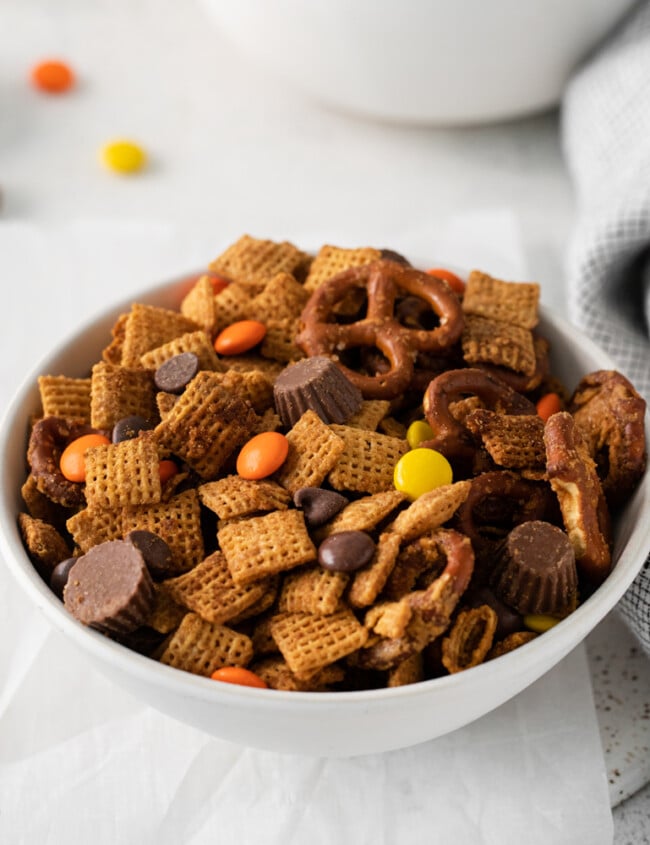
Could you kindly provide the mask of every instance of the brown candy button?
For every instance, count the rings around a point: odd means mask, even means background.
[[[495,638],[500,639],[512,633],[523,630],[524,625],[522,616],[499,599],[489,587],[481,585],[474,588],[469,588],[463,596],[463,604],[471,608],[477,608],[483,605],[490,607],[497,615],[497,626],[495,632]]]
[[[145,530],[135,530],[128,533],[125,537],[125,541],[132,543],[142,554],[146,565],[150,573],[155,580],[161,580],[170,576],[170,570],[172,566],[172,553],[167,543],[155,533]]]
[[[274,383],[274,398],[276,409],[286,427],[292,427],[306,411],[311,409],[326,423],[344,423],[361,408],[362,394],[330,359],[324,356],[314,356],[294,363],[283,370]]]
[[[297,507],[302,509],[307,523],[309,527],[317,527],[322,525],[333,517],[349,503],[347,498],[340,493],[312,486],[302,488],[295,492],[293,498],[294,503]]]
[[[490,585],[498,597],[521,614],[555,614],[562,615],[573,611],[577,605],[578,585],[574,551],[566,533],[556,526],[540,520],[531,520],[516,526],[507,536],[496,564],[490,576]]]
[[[140,431],[153,429],[153,425],[150,421],[139,415],[132,415],[123,418],[116,422],[112,431],[112,442],[115,444],[137,437]]]
[[[155,372],[154,379],[157,388],[161,391],[176,394],[181,393],[198,372],[199,364],[198,356],[191,352],[185,352],[174,356],[163,363]]]
[[[325,569],[331,571],[352,572],[357,570],[369,563],[373,556],[376,548],[375,542],[366,532],[352,530],[335,533],[322,542],[318,549],[318,563]]]
[[[76,563],[78,558],[72,557],[64,560],[57,564],[52,571],[50,577],[50,586],[52,590],[59,598],[63,599],[63,592],[68,579],[70,570]]]
[[[97,545],[80,558],[70,570],[63,595],[65,607],[81,622],[104,633],[122,635],[132,632],[145,622],[153,608],[154,598],[153,583],[142,554],[133,544],[118,539]]]

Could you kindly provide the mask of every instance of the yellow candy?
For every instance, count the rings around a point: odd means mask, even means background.
[[[525,627],[537,633],[544,633],[556,625],[561,621],[559,618],[543,614],[528,614],[523,616],[523,620]]]
[[[423,420],[415,420],[408,428],[406,438],[412,450],[417,447],[424,441],[432,439],[434,437],[434,433],[429,424]]]
[[[101,150],[101,160],[106,167],[114,171],[121,173],[132,173],[141,170],[146,163],[146,153],[140,146],[133,142],[126,140],[118,140],[107,143]]]
[[[403,455],[394,467],[394,485],[396,489],[406,494],[409,499],[414,500],[423,494],[441,486],[452,482],[452,469],[446,458],[436,450],[425,448],[415,448]]]

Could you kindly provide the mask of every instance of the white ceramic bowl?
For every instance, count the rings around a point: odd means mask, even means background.
[[[577,65],[631,5],[633,0],[410,0],[329,0],[325,2],[294,0],[200,0],[207,13],[221,31],[251,60],[319,101],[357,115],[413,124],[465,124],[499,120],[542,110],[557,104],[568,78]]]
[[[76,621],[36,573],[23,547],[15,519],[22,506],[19,490],[24,479],[26,439],[29,417],[39,406],[37,375],[47,373],[84,377],[107,343],[109,332],[118,314],[129,309],[133,300],[175,308],[181,300],[181,282],[164,284],[117,306],[54,351],[26,379],[7,410],[0,431],[0,459],[3,471],[0,489],[0,549],[5,562],[23,589],[56,629],[64,633],[104,674],[155,708],[218,737],[246,745],[285,752],[327,756],[349,756],[401,748],[435,738],[475,720],[523,690],[574,648],[616,603],[640,569],[650,549],[650,473],[644,479],[616,526],[614,570],[600,589],[562,623],[529,644],[498,659],[462,673],[400,688],[343,693],[298,693],[253,689],[219,683],[171,668],[126,649]],[[540,329],[551,341],[553,370],[572,388],[583,373],[614,366],[605,354],[566,322],[543,311]]]

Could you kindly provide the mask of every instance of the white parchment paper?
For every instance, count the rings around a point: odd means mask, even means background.
[[[345,760],[299,757],[245,749],[208,736],[154,711],[107,681],[61,634],[53,632],[0,565],[0,843],[54,845],[71,843],[161,845],[226,843],[344,843],[386,845],[433,843],[596,845],[612,842],[612,828],[606,778],[586,659],[582,646],[530,688],[486,717],[447,736],[412,749]],[[23,224],[0,225],[0,268],[11,315],[0,337],[0,387],[3,406],[23,375],[50,347],[107,305],[158,281],[203,266],[225,242],[201,240],[161,223],[82,223],[45,231]],[[508,212],[491,211],[451,219],[445,229],[423,227],[381,244],[415,256],[431,256],[431,263],[480,266],[513,278],[526,277],[515,224]],[[283,233],[302,247],[320,244],[311,233]],[[356,244],[378,242],[369,235]]]

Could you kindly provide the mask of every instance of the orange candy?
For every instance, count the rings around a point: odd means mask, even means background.
[[[159,474],[161,483],[163,484],[178,473],[178,465],[172,460],[166,459],[159,462]]]
[[[259,688],[269,688],[264,680],[250,670],[241,667],[233,666],[227,666],[215,670],[211,675],[211,679],[228,683]]]
[[[217,337],[214,343],[215,352],[222,355],[238,355],[251,349],[263,340],[266,334],[266,325],[256,320],[244,320],[233,323],[224,329]]]
[[[64,62],[56,60],[48,60],[39,63],[32,68],[30,76],[33,85],[42,91],[49,93],[62,93],[70,89],[74,84],[75,80],[74,73],[70,67]]]
[[[562,402],[559,395],[557,393],[551,392],[541,397],[536,404],[537,413],[544,421],[548,420],[550,416],[562,410]]]
[[[265,478],[277,470],[285,461],[288,453],[289,443],[286,437],[278,432],[264,432],[255,436],[243,446],[238,456],[236,464],[237,473],[243,478],[254,480]]]
[[[228,279],[213,272],[209,272],[204,275],[207,275],[212,285],[215,296],[216,295],[226,288],[229,283]]]
[[[426,271],[427,274],[440,278],[447,282],[453,291],[458,295],[462,296],[465,291],[465,283],[459,276],[448,270],[441,268],[433,268]]]
[[[66,447],[61,455],[59,464],[61,472],[67,480],[74,482],[81,482],[85,481],[85,453],[87,449],[101,445],[111,444],[109,438],[100,434],[86,434],[74,440]]]

